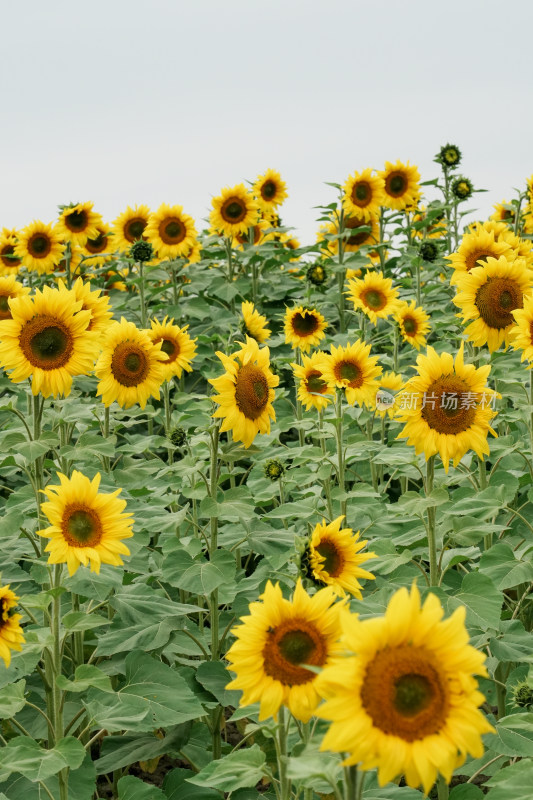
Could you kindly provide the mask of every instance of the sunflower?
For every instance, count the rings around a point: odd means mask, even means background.
[[[391,371],[383,373],[380,377],[379,382],[379,387],[373,402],[371,403],[370,408],[381,417],[389,416],[390,419],[394,418],[400,407],[400,393],[404,385],[404,381],[401,375]]]
[[[21,651],[22,645],[25,641],[22,628],[20,626],[19,621],[23,616],[16,613],[8,613],[17,605],[18,597],[14,592],[10,590],[10,583],[0,588],[0,656],[4,661],[6,668],[10,666],[11,660],[11,650]]]
[[[462,156],[460,149],[456,145],[448,143],[442,147],[434,160],[440,163],[445,169],[452,168],[456,168],[460,163]]]
[[[427,347],[427,355],[418,355],[417,360],[418,374],[407,381],[402,394],[402,402],[396,418],[406,423],[398,438],[407,438],[407,444],[414,446],[417,454],[424,452],[426,460],[439,452],[447,473],[451,459],[455,467],[469,449],[473,449],[481,460],[490,452],[487,440],[488,433],[496,434],[489,424],[496,412],[490,407],[496,395],[494,391],[487,387],[486,381],[490,371],[490,364],[477,368],[473,364],[464,365],[464,341],[455,358],[449,353],[438,355],[432,347]]]
[[[327,324],[322,314],[315,309],[306,308],[301,305],[292,309],[287,308],[284,320],[285,342],[291,345],[293,349],[298,348],[304,353],[308,351],[311,347],[316,347],[324,337]]]
[[[378,243],[379,239],[379,218],[373,214],[370,218],[366,218],[362,215],[353,215],[344,219],[344,226],[345,234],[343,238],[344,242],[344,250],[352,252],[356,252],[363,246],[374,245]],[[338,242],[331,243],[338,246]],[[338,232],[336,227],[333,232]]]
[[[371,346],[358,339],[355,343],[337,347],[331,345],[331,355],[325,354],[320,366],[324,379],[332,389],[338,388],[345,389],[346,400],[350,405],[359,404],[371,404],[379,387],[378,379],[383,369],[376,364],[378,357],[369,355]]]
[[[151,320],[151,329],[147,331],[149,337],[155,345],[161,343],[161,351],[167,354],[168,359],[162,363],[164,380],[171,380],[174,375],[180,378],[184,370],[188,372],[192,371],[191,363],[196,354],[196,339],[191,339],[187,332],[188,326],[181,328],[174,324],[174,320],[165,317],[162,322]]]
[[[121,555],[129,555],[130,551],[120,540],[133,537],[131,512],[124,512],[127,502],[118,498],[121,488],[109,494],[99,492],[100,474],[96,474],[92,481],[75,469],[71,478],[57,472],[61,484],[46,487],[43,491],[49,501],[41,504],[41,508],[51,524],[48,528],[36,532],[41,536],[51,539],[45,548],[49,555],[48,564],[66,563],[70,575],[74,574],[80,565],[90,565],[91,571],[99,573],[101,564],[122,565]]]
[[[102,220],[100,215],[93,211],[93,202],[86,202],[63,207],[58,221],[56,225],[56,229],[63,240],[82,247],[86,244],[88,238],[95,238],[98,234],[98,226],[102,224]]]
[[[167,355],[162,349],[162,341],[155,345],[151,340],[147,331],[140,330],[131,322],[122,317],[120,322],[114,322],[109,326],[102,350],[95,367],[95,374],[100,380],[97,387],[97,396],[101,395],[105,407],[109,406],[116,400],[121,407],[126,409],[137,403],[143,410],[150,396],[159,399],[161,385],[165,379],[162,361],[167,361]]]
[[[250,228],[245,232],[236,234],[233,240],[233,247],[237,248],[244,249],[244,245],[249,243],[250,239],[250,230],[253,230],[253,245],[256,246],[263,243],[271,238],[271,234],[266,235],[266,232],[270,227],[267,221],[263,219],[259,219],[257,223]]]
[[[331,586],[338,596],[344,597],[348,593],[362,599],[361,587],[358,578],[374,579],[374,575],[361,567],[364,562],[376,557],[374,552],[363,553],[359,552],[366,546],[367,541],[359,541],[359,530],[354,534],[351,528],[341,528],[341,522],[345,517],[341,516],[326,525],[325,519],[316,525],[308,543],[305,558],[307,566],[307,575],[312,581],[321,586],[326,585]]]
[[[460,277],[478,266],[486,264],[488,258],[498,258],[503,255],[513,256],[511,245],[502,240],[496,240],[494,231],[489,232],[482,228],[475,232],[464,234],[460,245],[456,252],[447,257],[451,262],[454,272],[450,280],[451,285],[455,285]]]
[[[250,603],[250,615],[241,618],[242,624],[231,630],[237,639],[226,654],[229,669],[238,675],[226,688],[242,690],[241,706],[260,702],[259,721],[276,715],[282,705],[287,705],[294,717],[304,722],[308,721],[318,705],[320,698],[315,688],[317,675],[304,665],[324,667],[332,663],[339,651],[337,643],[340,633],[339,604],[333,604],[337,596],[331,587],[322,588],[310,598],[298,579],[292,601],[283,598],[279,584],[274,585],[268,580],[260,602]]]
[[[353,302],[355,310],[362,310],[375,325],[379,318],[384,319],[395,312],[398,307],[398,290],[392,287],[392,278],[385,278],[382,272],[368,271],[362,279],[353,279],[348,282],[349,292],[346,293],[349,299]]]
[[[258,205],[254,198],[246,189],[242,183],[231,188],[227,187],[222,190],[221,195],[212,199],[213,209],[210,216],[211,225],[221,234],[233,239],[239,234],[244,234],[258,222]]]
[[[128,252],[131,246],[135,241],[146,238],[144,233],[149,221],[150,215],[150,210],[148,206],[144,205],[140,205],[133,208],[129,207],[113,222],[113,242],[116,250],[123,252]]]
[[[0,275],[8,276],[17,274],[21,265],[21,258],[15,255],[15,250],[17,242],[16,236],[10,235],[8,231],[0,236]]]
[[[424,206],[419,206],[413,217],[412,221],[416,237],[424,239],[441,239],[445,237],[447,232],[447,223],[444,217],[444,211],[436,209],[430,205],[429,210]]]
[[[241,308],[243,319],[243,323],[246,334],[254,339],[260,344],[264,343],[271,335],[271,330],[266,327],[267,323],[266,317],[260,314],[255,308],[253,302],[247,301],[241,302]]]
[[[351,654],[324,670],[318,678],[318,689],[328,700],[319,710],[317,715],[332,722],[320,748],[349,753],[344,764],[358,764],[364,770],[377,768],[380,787],[404,774],[407,785],[416,788],[421,784],[426,795],[440,773],[450,782],[454,769],[464,763],[467,752],[477,759],[484,753],[481,735],[494,730],[479,709],[485,699],[478,689],[474,673],[487,677],[484,655],[469,644],[465,623],[465,607],[460,605],[446,621],[440,600],[430,592],[422,606],[417,586],[413,585],[410,592],[404,587],[393,595],[383,616],[362,621],[354,614],[342,614],[343,646]]]
[[[478,346],[486,344],[491,352],[498,349],[503,343],[506,348],[510,340],[509,333],[514,323],[512,312],[523,307],[524,295],[530,295],[533,287],[533,273],[527,268],[524,260],[519,257],[510,262],[504,255],[497,259],[489,257],[485,266],[478,266],[457,280],[459,291],[453,301],[461,310],[463,321],[474,320],[465,329],[468,339]]]
[[[81,310],[88,310],[91,314],[87,328],[87,330],[93,331],[101,335],[107,331],[112,315],[109,298],[101,295],[101,289],[92,289],[89,282],[84,283],[82,279],[78,278],[72,286],[72,290],[75,296],[76,300],[81,301]],[[58,282],[60,286],[63,286],[61,279]]]
[[[242,441],[246,449],[251,445],[257,433],[270,433],[270,419],[275,420],[275,413],[272,405],[275,395],[274,389],[279,383],[279,378],[270,371],[269,347],[260,348],[255,340],[247,336],[245,344],[240,344],[240,351],[229,357],[220,352],[216,353],[226,369],[224,375],[208,380],[219,394],[212,398],[219,406],[212,417],[223,419],[220,431],[232,431],[233,441]]]
[[[112,240],[112,234],[111,227],[105,223],[100,222],[97,227],[97,232],[94,237],[88,238],[81,252],[84,257],[83,266],[98,267],[113,259],[114,244]],[[109,255],[101,255],[106,253]]]
[[[9,376],[11,381],[18,383],[32,376],[32,391],[34,395],[41,393],[44,397],[70,394],[73,375],[89,374],[93,368],[95,348],[97,350],[98,334],[87,329],[91,316],[90,312],[81,310],[81,302],[76,299],[74,293],[61,286],[54,290],[45,285],[42,291],[36,290],[34,296],[20,295],[9,301],[12,318],[0,321],[0,365],[13,371]]]
[[[30,294],[30,288],[22,285],[21,283],[17,282],[14,274],[7,277],[0,277],[0,320],[11,319],[12,316],[9,304],[9,299]]]
[[[166,204],[162,204],[157,211],[151,214],[143,235],[152,243],[161,258],[173,259],[188,256],[197,238],[197,234],[192,217],[184,213],[181,205],[170,206]]]
[[[268,213],[279,207],[288,196],[285,183],[278,172],[269,168],[263,175],[258,176],[252,187],[252,192],[261,210]]]
[[[321,370],[318,365],[323,362],[324,358],[327,354],[316,350],[310,357],[302,355],[302,366],[295,363],[291,364],[296,378],[299,382],[297,395],[299,400],[308,412],[312,406],[320,412],[329,405],[334,395],[334,391],[323,378]]]
[[[515,208],[504,200],[500,203],[497,203],[492,206],[495,210],[490,219],[494,221],[501,221],[514,226],[515,218]]]
[[[50,225],[39,221],[34,221],[20,232],[15,249],[15,255],[21,259],[22,263],[27,269],[36,271],[40,274],[52,272],[61,259],[65,247],[57,230]]]
[[[401,301],[400,305],[395,314],[395,318],[399,325],[401,334],[404,341],[409,343],[418,350],[426,344],[426,337],[430,329],[429,321],[429,315],[425,313],[423,309],[415,304],[415,300],[411,300],[409,304],[405,301]]]
[[[515,321],[515,325],[510,329],[509,334],[512,347],[516,350],[522,350],[521,361],[529,360],[528,369],[532,369],[533,353],[533,297],[525,296],[523,308],[511,312]]]
[[[378,175],[372,175],[373,169],[367,168],[360,173],[356,173],[347,179],[343,187],[344,191],[342,202],[344,208],[348,215],[367,220],[379,215],[380,206],[385,205],[384,184],[383,179]]]
[[[406,165],[397,160],[396,164],[386,161],[385,164],[385,170],[378,173],[384,182],[385,200],[383,205],[391,209],[402,211],[410,207],[416,207],[420,194],[420,190],[419,186],[420,176],[419,172],[416,166],[410,166],[408,161]]]

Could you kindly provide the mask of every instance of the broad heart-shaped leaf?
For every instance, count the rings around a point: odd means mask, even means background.
[[[209,691],[210,691],[222,706],[231,706],[236,707],[239,705],[240,691],[226,689],[226,685],[232,680],[232,676],[226,669],[223,663],[219,661],[215,662],[207,661],[200,664],[196,672],[196,680]]]
[[[236,567],[235,559],[231,552],[223,550],[217,550],[208,562],[202,555],[194,559],[184,550],[170,552],[163,563],[163,579],[173,586],[197,594],[208,595],[224,583],[231,583],[234,579]]]
[[[31,781],[19,774],[13,773],[7,781],[2,785],[7,793],[7,800],[49,800],[50,795],[54,798],[59,798],[60,794],[57,775],[49,777],[44,782],[50,794],[46,794],[42,785]],[[69,771],[69,797],[75,800],[93,800],[96,787],[96,773],[90,755],[86,754],[85,758],[80,767]],[[6,796],[0,793],[0,800],[4,800]]]
[[[446,514],[453,516],[458,516],[469,515],[485,519],[497,513],[501,506],[505,504],[506,486],[491,486],[483,491],[478,491],[467,497],[464,497],[450,504],[446,509]]]
[[[7,719],[13,716],[21,710],[25,704],[25,699],[24,695],[26,682],[22,680],[15,683],[0,690],[0,719]]]
[[[147,619],[154,623],[158,620],[169,620],[187,615],[201,610],[198,606],[176,603],[165,596],[163,592],[144,585],[133,584],[121,589],[110,601],[110,605],[119,612],[122,620],[127,625],[136,625],[141,624],[146,627]]]
[[[187,743],[192,723],[185,723],[166,730],[166,735],[162,738],[158,738],[154,733],[129,736],[123,734],[118,736],[106,736],[103,741],[101,757],[94,763],[98,774],[104,774],[124,767],[141,760],[146,761],[163,754],[178,755],[177,751]]]
[[[188,778],[193,775],[191,770],[176,768],[169,772],[165,777],[163,784],[163,791],[167,800],[221,800],[220,792],[212,788],[195,786],[188,782]]]
[[[498,542],[482,555],[480,562],[480,568],[495,584],[502,591],[533,580],[533,563],[530,552],[527,561],[519,561],[511,547],[506,542]]]
[[[488,800],[531,800],[533,780],[533,762],[529,759],[524,759],[512,765],[504,768],[491,778],[486,784],[490,789],[486,796]]]
[[[266,758],[265,753],[255,744],[251,747],[237,751],[223,758],[211,762],[196,775],[187,779],[189,782],[199,786],[206,786],[218,789],[222,791],[233,791],[239,788],[255,786],[267,772],[265,765]]]
[[[73,692],[82,692],[90,687],[94,687],[105,692],[112,692],[111,680],[109,676],[104,673],[94,665],[81,665],[76,668],[75,673],[74,680],[70,680],[62,675],[58,676],[56,680],[57,685],[60,689]]]
[[[503,597],[502,592],[498,591],[492,581],[485,575],[479,572],[473,572],[464,576],[460,591],[454,596],[450,596],[448,600],[448,610],[451,611],[463,604],[467,611],[466,621],[468,627],[480,628],[484,630],[491,628],[497,630],[499,626]]]
[[[526,631],[521,621],[516,620],[502,620],[500,624],[500,630],[502,633],[492,637],[490,640],[490,648],[492,655],[500,661],[517,662],[533,662],[533,653],[531,645],[531,633]]]
[[[307,788],[312,788],[319,792],[326,793],[335,787],[342,773],[341,757],[337,754],[319,752],[317,748],[310,745],[299,754],[288,759],[287,775]]]
[[[49,777],[56,774],[66,766],[75,769],[80,766],[85,756],[85,749],[79,740],[73,737],[67,737],[60,740],[54,748],[48,750],[41,748],[36,741],[25,736],[12,738],[5,747],[0,748],[0,780],[4,780],[13,772],[20,773],[31,781],[45,780]]]
[[[443,504],[449,500],[447,489],[439,488],[433,490],[428,497],[413,491],[409,491],[399,497],[396,505],[397,509],[391,509],[391,511],[396,511],[403,515],[418,516],[424,514],[429,507],[435,507]]]
[[[152,784],[145,783],[141,780],[133,776],[125,776],[118,781],[118,796],[117,800],[166,800],[165,796],[162,790]]]
[[[533,757],[533,713],[519,713],[507,716],[499,720],[496,729],[496,733],[487,738],[487,747],[492,749],[504,755],[524,757]]]
[[[480,787],[473,784],[466,783],[457,786],[452,789],[449,796],[449,800],[483,800],[484,796],[483,792]]]
[[[70,632],[75,631],[84,631],[111,624],[111,620],[96,614],[88,614],[84,612],[71,611],[64,616],[62,620],[62,623],[66,630]]]

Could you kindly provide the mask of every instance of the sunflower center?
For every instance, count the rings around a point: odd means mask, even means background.
[[[465,264],[467,272],[481,265],[477,262],[485,262],[490,257],[497,257],[496,253],[488,253],[484,251],[475,250],[465,258]]]
[[[503,277],[489,277],[487,281],[477,290],[475,302],[482,320],[490,327],[498,329],[505,328],[514,323],[512,311],[523,307],[523,296],[520,287],[514,280]]]
[[[342,361],[334,366],[334,369],[336,380],[347,381],[349,386],[352,388],[359,386],[362,382],[362,373],[358,365],[350,361]]]
[[[387,299],[385,295],[381,292],[377,290],[371,289],[365,293],[362,299],[364,304],[371,308],[373,310],[380,310],[385,307],[387,303]]]
[[[403,320],[403,327],[406,334],[410,335],[414,335],[417,330],[417,324],[414,318],[410,317],[405,317]]]
[[[266,377],[262,370],[258,367],[250,364],[247,364],[240,367],[236,377],[235,386],[235,401],[240,411],[249,419],[254,420],[260,417],[269,400],[269,389]]]
[[[314,680],[315,674],[299,664],[306,664],[320,666],[324,664],[327,658],[327,649],[326,642],[323,636],[309,621],[302,619],[293,619],[283,622],[270,633],[263,649],[264,669],[266,674],[286,685],[300,685]]]
[[[88,239],[85,246],[88,251],[95,254],[105,251],[107,245],[108,237],[104,233],[100,233],[97,237],[93,239]]]
[[[406,645],[395,647],[387,647],[376,654],[374,658],[367,666],[361,691],[361,698],[363,706],[377,728],[389,735],[397,736],[405,741],[411,742],[438,733],[445,723],[448,711],[448,695],[446,682],[430,654],[422,648]]]
[[[19,335],[19,345],[26,358],[33,366],[46,370],[57,369],[65,365],[69,360],[73,351],[73,339],[71,331],[60,321],[51,316],[39,315],[25,323]]]
[[[308,392],[319,394],[324,394],[327,389],[327,383],[323,380],[322,375],[318,370],[313,370],[306,376],[306,388]]]
[[[48,236],[38,233],[30,237],[27,246],[28,253],[35,258],[45,258],[50,253],[52,246],[51,242]]]
[[[17,267],[21,263],[21,259],[17,257],[13,257],[14,255],[14,245],[6,244],[0,252],[0,256],[2,263],[6,266],[11,267]]]
[[[292,326],[295,334],[302,337],[306,337],[311,335],[319,328],[319,321],[315,314],[304,310],[303,313],[297,312],[292,319]]]
[[[386,179],[386,190],[388,194],[394,197],[401,197],[407,191],[407,182],[405,177],[402,173],[396,172],[391,172]]]
[[[62,520],[62,534],[68,545],[75,547],[93,547],[99,544],[102,538],[103,532],[101,522],[97,513],[91,508],[81,505],[73,505],[65,508]]]
[[[364,180],[355,184],[352,190],[351,197],[352,201],[359,207],[366,207],[370,203],[372,194],[370,184]]]
[[[67,228],[73,232],[81,232],[87,228],[89,220],[86,210],[80,210],[78,211],[74,211],[65,215],[65,224]]]
[[[264,199],[271,200],[275,196],[277,191],[275,182],[271,180],[267,180],[261,187],[261,194]]]
[[[117,382],[127,387],[137,386],[143,382],[149,370],[149,362],[146,354],[140,345],[130,341],[126,341],[118,344],[115,348],[111,361],[111,370]]]
[[[363,244],[372,237],[370,226],[370,222],[354,217],[345,220],[345,228],[352,230],[356,230],[361,227],[367,228],[364,231],[352,234],[346,239],[347,244],[354,246]]]
[[[220,213],[225,222],[236,224],[244,220],[247,210],[243,202],[239,198],[229,197],[225,202],[221,208]]]
[[[335,544],[330,539],[323,539],[318,546],[315,548],[319,555],[324,558],[324,562],[321,564],[321,568],[327,572],[332,577],[337,577],[342,570],[344,562]]]
[[[125,225],[123,231],[125,239],[131,243],[142,238],[142,236],[148,221],[141,217],[137,217],[129,220]]]
[[[454,375],[440,376],[428,386],[425,395],[424,406],[420,414],[430,428],[440,433],[456,435],[467,430],[474,424],[476,416],[476,405],[477,396],[466,382]],[[465,396],[472,402],[463,402]]]
[[[186,236],[186,229],[181,220],[177,218],[167,218],[160,223],[159,228],[159,235],[163,242],[168,245],[175,245],[183,241]]]

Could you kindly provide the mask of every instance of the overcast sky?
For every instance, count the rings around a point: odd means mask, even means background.
[[[419,0],[185,0],[93,0],[86,4],[63,0],[3,0],[1,60],[2,145],[0,172],[0,226],[22,227],[33,219],[55,220],[58,204],[91,199],[107,221],[112,221],[128,204],[145,203],[155,209],[161,202],[178,203],[199,222],[209,214],[211,199],[224,186],[254,178],[268,167],[280,170],[291,194],[283,209],[284,223],[294,225],[304,243],[314,240],[317,212],[312,206],[333,202],[335,194],[325,181],[343,182],[349,174],[369,166],[382,169],[385,160],[401,159],[418,165],[424,180],[438,174],[432,156],[449,140],[463,150],[463,169],[477,187],[491,190],[474,198],[481,215],[489,216],[492,203],[507,198],[533,171],[533,130],[531,48],[533,2],[524,0],[448,0],[443,4]]]

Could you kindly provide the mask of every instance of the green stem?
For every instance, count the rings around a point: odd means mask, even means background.
[[[280,800],[290,800],[291,786],[291,782],[286,773],[286,759],[288,754],[287,743],[287,731],[285,715],[285,708],[282,704],[279,711],[279,720],[277,729],[278,749],[278,771],[280,786]]]
[[[416,290],[417,306],[421,306],[421,258],[417,257],[415,260],[416,285]]]
[[[370,454],[369,460],[371,475],[372,484],[374,491],[378,492],[378,484],[376,467],[374,463],[372,454]],[[373,415],[367,422],[366,429],[368,442],[373,442],[373,424],[374,420]]]
[[[53,638],[53,654],[51,666],[52,674],[46,675],[51,686],[51,719],[54,731],[53,745],[55,746],[63,737],[64,733],[62,702],[62,693],[57,684],[57,679],[62,673],[61,630],[60,632],[61,598],[59,591],[61,583],[62,564],[54,565],[54,575],[53,582],[54,594],[52,602],[51,631]],[[59,800],[68,800],[68,769],[63,769],[57,774],[60,794]]]
[[[171,269],[172,288],[173,296],[173,302],[174,306],[177,306],[179,297],[177,283],[176,267],[174,264]]]
[[[446,234],[448,250],[448,254],[452,252],[451,227],[451,222],[449,210],[449,202],[450,198],[449,191],[449,179],[447,167],[443,167],[444,180],[445,184],[444,189],[444,196],[446,208]]]
[[[145,284],[144,265],[143,261],[138,263],[139,273],[139,289],[141,309],[141,328],[146,330],[147,324],[146,304],[145,297]]]
[[[71,246],[70,242],[67,242],[64,254],[65,266],[66,281],[67,289],[71,289],[72,285],[71,264]]]
[[[232,239],[228,237],[225,241],[226,243],[226,250],[228,270],[227,278],[229,284],[233,285],[234,271],[233,258],[232,243]],[[235,300],[232,295],[230,302],[231,313],[235,313]]]
[[[430,569],[430,586],[438,586],[439,582],[439,571],[437,557],[436,532],[436,523],[435,506],[430,506],[427,510],[428,523],[427,528]],[[427,461],[426,470],[426,484],[425,489],[426,497],[429,497],[433,489],[434,475],[434,464],[435,456],[431,456]]]
[[[301,401],[299,400],[298,393],[299,379],[295,377],[295,393],[296,415],[297,421],[301,422],[303,418],[303,414]],[[298,426],[298,431],[299,443],[300,447],[303,447],[305,442],[304,432],[301,426]],[[298,347],[296,350],[296,360],[299,367],[302,363],[302,356],[301,352]]]
[[[479,486],[481,491],[487,488],[486,464],[483,460],[479,459]],[[493,537],[492,533],[488,533],[488,534],[484,536],[484,549],[487,550],[492,546],[492,541]]]
[[[211,661],[219,661],[219,616],[218,589],[214,589],[209,596],[211,642]],[[210,473],[210,496],[213,501],[217,501],[218,473],[218,449],[220,429],[220,421],[216,421],[214,431],[210,434],[211,446]],[[210,713],[211,719],[212,747],[213,759],[221,758],[220,715],[220,706],[216,706]],[[210,517],[210,532],[209,555],[212,560],[218,546],[218,518],[216,514]]]
[[[345,324],[345,304],[344,287],[346,276],[346,270],[344,267],[344,257],[345,243],[342,235],[344,232],[344,210],[341,208],[339,215],[339,220],[338,231],[339,235],[338,244],[338,261],[340,269],[337,276],[339,295],[339,312],[340,332],[344,333],[346,329]]]
[[[324,482],[324,487],[326,495],[328,514],[329,518],[333,520],[333,511],[331,497],[331,491],[330,478],[328,477]],[[321,451],[323,456],[326,457],[327,453],[326,443],[323,434],[323,410],[318,412],[319,427]]]
[[[106,406],[104,410],[104,416],[103,435],[104,439],[108,439],[110,432],[110,407]],[[105,471],[108,472],[110,471],[110,458],[107,456],[103,456],[103,462]]]
[[[533,457],[533,369],[531,369],[529,373],[529,403],[530,407],[529,412],[529,428],[530,438],[531,452]]]
[[[384,244],[385,222],[385,214],[384,216],[385,209],[382,207],[380,207],[379,214],[379,243],[380,245]],[[380,264],[382,272],[384,272],[385,262],[385,250],[383,247],[379,247],[379,251]]]
[[[449,794],[449,788],[443,776],[439,774],[437,780],[436,784],[437,786],[438,800],[448,800]]]
[[[170,395],[170,383],[167,379],[163,384],[163,394],[165,418],[165,433],[168,440],[172,430]],[[167,447],[168,461],[169,465],[173,463],[174,454],[172,445]]]
[[[393,369],[396,374],[399,370],[399,333],[398,326],[395,322],[394,327],[394,333],[393,356]]]
[[[345,488],[345,470],[343,444],[343,418],[342,395],[342,390],[337,388],[336,405],[336,416],[335,420],[336,444],[338,463],[338,481],[341,494],[341,513],[345,518],[346,514],[346,499],[344,498]]]
[[[356,765],[353,765],[344,767],[345,789],[345,800],[359,800],[358,795],[358,774]]]

